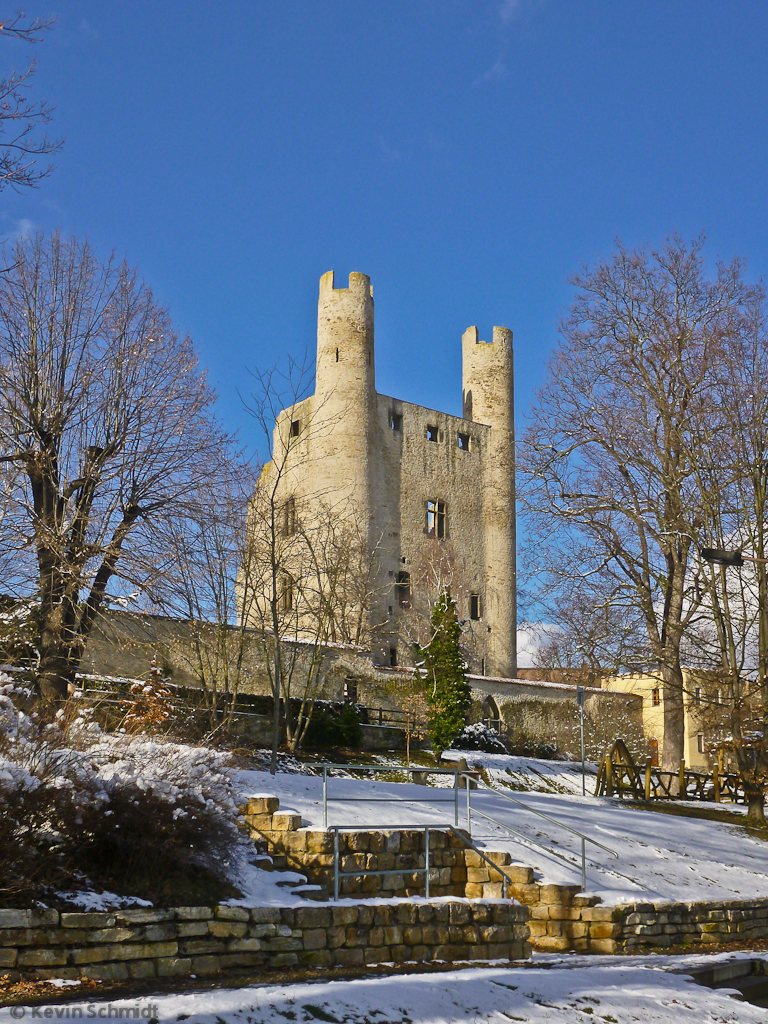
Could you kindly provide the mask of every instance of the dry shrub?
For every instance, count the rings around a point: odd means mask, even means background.
[[[70,718],[62,714],[52,723],[43,724],[15,709],[7,685],[0,679],[0,866],[0,894],[11,895],[64,887],[94,885],[147,898],[170,897],[193,878],[218,884],[221,893],[233,894],[226,884],[230,856],[240,841],[225,754],[169,742],[152,742],[141,736],[103,734],[82,710]]]

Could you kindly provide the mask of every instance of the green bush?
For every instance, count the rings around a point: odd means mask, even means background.
[[[317,701],[303,743],[303,747],[313,749],[332,747],[346,747],[359,748],[362,742],[361,709],[352,702],[335,702]]]

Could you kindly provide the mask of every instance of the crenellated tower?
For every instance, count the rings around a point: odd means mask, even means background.
[[[480,341],[477,327],[472,326],[464,334],[462,340],[463,390],[463,417],[490,426],[489,451],[484,453],[482,486],[484,491],[485,533],[486,601],[492,628],[488,637],[489,675],[515,677],[517,672],[515,459],[513,333],[504,327],[494,327],[491,344]]]
[[[332,270],[321,277],[319,291],[316,378],[314,413],[317,422],[325,425],[320,442],[327,457],[317,468],[320,479],[330,476],[336,501],[342,494],[353,503],[361,517],[370,523],[372,504],[372,448],[374,444],[376,401],[375,381],[373,289],[368,276],[360,273],[350,273],[348,288],[336,288]]]

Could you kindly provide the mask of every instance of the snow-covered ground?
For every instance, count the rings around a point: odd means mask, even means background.
[[[567,792],[517,791],[505,788],[507,764],[519,779],[532,776],[529,759],[483,754],[465,754],[470,763],[481,763],[499,792],[478,789],[471,792],[471,805],[555,852],[545,852],[477,814],[472,814],[472,838],[491,849],[508,849],[515,861],[533,866],[542,882],[581,883],[581,839],[534,814],[545,814],[587,835],[618,854],[618,858],[587,844],[587,889],[610,904],[648,900],[688,901],[710,899],[744,899],[768,896],[768,844],[738,826],[640,810],[612,799],[581,796],[581,778],[574,766],[561,762],[532,762],[536,777]],[[381,827],[455,822],[449,776],[438,787],[380,781],[372,774],[366,778],[333,777],[329,782],[329,824]],[[250,793],[270,791],[281,798],[281,808],[300,813],[306,826],[322,828],[322,778],[314,776],[241,771],[235,779],[241,800]],[[466,793],[460,792],[459,825],[466,825]]]
[[[117,1017],[121,1008],[138,1008],[138,1012],[163,1024],[189,1019],[197,1024],[277,1024],[327,1021],[336,1024],[483,1024],[508,1024],[509,1020],[535,1024],[574,1024],[589,1021],[616,1024],[765,1024],[767,1010],[735,1000],[724,990],[713,991],[698,985],[679,971],[713,962],[717,957],[539,957],[527,966],[456,970],[438,974],[419,974],[208,991],[97,1002],[92,993],[81,1003],[62,992],[62,997],[72,1000],[69,1010],[82,1005],[84,1018]],[[19,1007],[0,1009],[0,1024],[19,1019]],[[65,1009],[59,1005],[47,1014],[54,1018]],[[45,1007],[34,1007],[35,1015],[45,1016]]]

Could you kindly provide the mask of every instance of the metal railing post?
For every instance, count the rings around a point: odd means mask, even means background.
[[[323,829],[327,831],[327,767],[323,766]]]
[[[339,897],[339,832],[338,828],[334,828],[334,901],[338,901]]]
[[[429,864],[429,827],[425,826],[425,858],[424,862],[425,868],[425,898],[428,900],[430,896]]]
[[[471,812],[470,797],[470,787],[469,780],[465,775],[466,804],[467,832],[471,837],[471,827],[470,816]]]
[[[455,817],[455,826],[458,827],[459,821],[459,775],[458,770],[455,773],[454,784]]]
[[[582,864],[581,869],[582,883],[581,881],[582,891],[586,891],[586,865],[585,842],[585,837],[581,836],[581,854]]]

